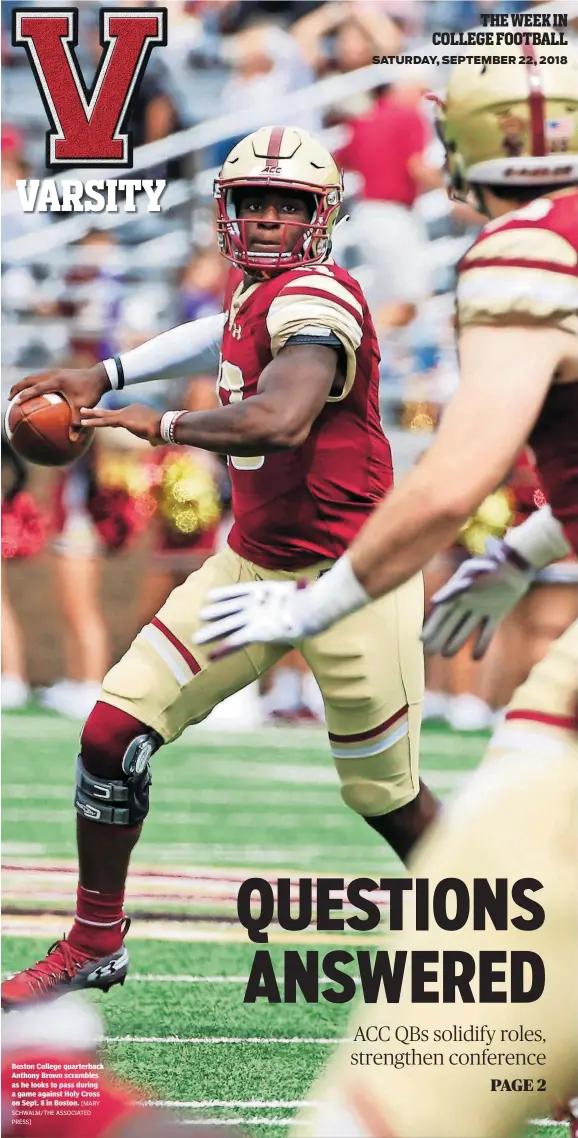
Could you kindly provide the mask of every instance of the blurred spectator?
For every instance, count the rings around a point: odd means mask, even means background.
[[[292,724],[302,724],[306,725],[321,724],[325,723],[325,714],[323,698],[316,680],[302,655],[295,649],[288,653],[267,675],[265,684],[264,707],[266,722],[279,725]]]
[[[110,443],[110,438],[97,439],[89,454],[61,474],[56,487],[55,513],[57,534],[52,547],[52,567],[55,591],[62,609],[65,656],[65,675],[40,693],[40,702],[50,709],[75,718],[86,718],[98,696],[102,679],[110,663],[110,641],[99,594],[103,555],[123,548],[138,526],[138,519],[130,515],[125,496],[109,493],[105,502],[97,468]],[[121,305],[125,289],[118,268],[117,238],[110,231],[94,230],[85,235],[72,249],[71,261],[60,297],[44,305],[45,315],[50,310],[69,318],[69,347],[73,355],[71,367],[89,366],[115,353],[119,346]]]
[[[219,111],[223,115],[255,107],[262,108],[262,124],[266,124],[273,116],[277,123],[297,126],[315,133],[319,129],[321,120],[319,112],[315,109],[308,109],[297,112],[283,112],[283,100],[285,96],[309,84],[312,79],[310,70],[303,58],[299,45],[291,34],[272,24],[262,24],[244,29],[222,46],[225,56],[232,63],[232,72],[222,91]],[[228,138],[216,147],[215,162],[220,165],[238,138]]]
[[[561,635],[578,616],[578,562],[572,560],[551,567],[551,583],[535,586],[498,628],[488,650],[487,656],[483,662],[478,690],[482,701],[499,715],[507,705],[515,689],[524,681],[533,665],[542,659],[551,643]]]
[[[44,290],[40,299],[35,299],[34,308],[36,315],[43,317],[67,318],[68,349],[75,357],[75,367],[90,366],[117,351],[121,312],[121,304],[125,290],[120,269],[116,235],[111,231],[95,229],[89,231],[69,249],[66,269],[60,284]]]
[[[33,496],[26,490],[27,474],[26,464],[7,442],[3,440],[2,451],[2,560],[21,560],[35,555],[40,552],[45,543],[47,532],[46,522]],[[26,652],[23,632],[9,595],[7,574],[3,571],[1,607],[2,612],[1,635],[2,663],[1,703],[3,711],[20,709],[29,701],[31,693],[27,675]]]
[[[578,564],[571,558],[550,568],[551,583],[534,586],[496,630],[484,659],[478,663],[472,660],[470,642],[452,659],[426,658],[426,694],[424,704],[424,720],[444,719],[456,730],[472,731],[490,728],[518,685],[524,681],[533,665],[542,658],[553,640],[562,634],[578,614]],[[425,572],[426,600],[447,581],[465,557],[482,554],[489,536],[502,536],[506,529],[519,524],[546,502],[528,452],[521,454],[504,486],[488,497],[474,516],[461,531],[460,540],[449,550],[435,558]]]
[[[496,631],[483,665],[479,692],[488,705],[498,710],[507,705],[515,689],[525,679],[533,665],[543,658],[551,642],[562,634],[573,620],[578,619],[578,563],[571,557],[549,568],[551,583],[536,586],[524,597]],[[512,524],[520,524],[546,503],[530,454],[527,447],[518,458],[507,484],[511,495],[515,512]],[[573,579],[575,587],[568,587]]]
[[[443,173],[427,163],[424,153],[430,140],[429,123],[420,105],[423,86],[419,83],[387,87],[370,112],[350,124],[348,141],[335,155],[337,163],[362,175],[363,185],[351,215],[351,223],[338,232],[334,248],[338,259],[343,248],[350,243],[356,243],[372,273],[365,283],[365,292],[378,329],[404,326],[414,318],[418,305],[430,292],[427,252],[427,236],[423,224],[413,208],[419,193],[443,186]]]
[[[120,327],[121,305],[125,290],[119,266],[116,235],[108,230],[95,229],[90,231],[71,248],[70,267],[66,273],[64,290],[56,304],[57,312],[70,318],[69,347],[75,358],[75,367],[90,366],[114,354],[119,348],[118,340]]]
[[[57,488],[56,511],[58,534],[52,546],[53,589],[63,616],[62,632],[65,652],[65,675],[51,686],[40,690],[39,700],[43,706],[73,718],[85,719],[98,697],[102,679],[109,665],[109,638],[99,596],[103,544],[88,510],[88,505],[94,457],[91,452],[63,474]]]
[[[165,138],[185,125],[181,120],[170,86],[170,80],[166,65],[153,54],[147,66],[145,73],[132,102],[128,124],[128,129],[133,131],[133,148]],[[145,171],[139,170],[138,177],[162,177],[170,180],[186,176],[186,159],[180,156]]]
[[[287,27],[291,26],[304,15],[319,8],[326,6],[322,0],[229,0],[224,3],[220,0],[216,5],[220,11],[219,27],[222,35],[230,35],[238,32],[257,23],[270,22],[275,22]]]
[[[131,102],[127,124],[128,130],[132,133],[133,149],[162,139],[183,127],[172,90],[171,77],[167,64],[158,50],[152,53]],[[184,176],[183,158],[177,158],[152,168],[137,171],[140,178],[162,177],[172,179]],[[93,22],[86,34],[92,64],[96,66],[102,53],[97,22]]]
[[[21,132],[15,127],[5,123],[2,127],[1,143],[2,159],[2,237],[4,242],[34,234],[50,224],[50,214],[33,211],[25,213],[21,208],[17,198],[17,181],[27,179],[30,175],[30,170],[23,156],[25,140]]]
[[[439,5],[437,0],[433,3],[425,4],[420,0],[370,0],[372,6],[388,16],[400,29],[405,39],[414,40],[427,34],[425,30],[426,16],[426,9],[432,9],[432,19],[436,28],[440,26],[445,29],[445,24],[438,25],[436,11]],[[472,0],[465,0],[469,5]],[[455,0],[449,0],[453,4]]]
[[[55,508],[55,538],[52,545],[53,587],[63,616],[62,631],[65,654],[65,675],[51,686],[40,691],[39,700],[43,706],[72,718],[86,718],[99,694],[102,680],[110,664],[110,639],[101,601],[100,592],[104,557],[122,554],[149,526],[152,510],[148,481],[142,470],[142,452],[148,456],[150,448],[126,431],[103,431],[86,455],[63,473],[56,487]]]
[[[224,286],[229,267],[214,245],[194,253],[183,270],[180,283],[180,304],[182,321],[191,321],[222,311],[222,305]]]
[[[401,47],[402,36],[395,24],[374,3],[366,3],[362,0],[339,0],[324,5],[297,21],[291,29],[300,46],[304,58],[318,74],[344,74],[372,63],[372,55],[393,54]],[[358,104],[349,106],[349,114],[355,114],[366,108]],[[363,102],[367,103],[367,96],[362,96]]]
[[[361,1],[338,0],[301,19],[292,29],[305,58],[319,77],[344,75],[371,64],[373,54],[392,54],[401,49],[402,36],[397,26],[372,3]],[[348,93],[322,110],[322,121],[326,127],[361,116],[370,110],[374,99],[374,93],[361,91],[353,94]]]
[[[2,573],[1,613],[1,639],[2,661],[1,692],[1,706],[3,712],[22,708],[28,703],[31,694],[27,673],[24,635],[10,598],[6,574]]]
[[[152,493],[156,504],[156,513],[153,524],[154,550],[148,561],[148,568],[141,581],[136,623],[139,628],[151,619],[165,601],[172,589],[184,582],[189,574],[197,570],[216,549],[219,524],[222,513],[222,486],[227,480],[226,469],[215,454],[194,448],[174,446],[147,451],[143,458],[148,467]],[[183,405],[192,411],[212,410],[218,405],[214,377],[200,376],[192,381]]]
[[[23,159],[23,146],[24,140],[21,131],[15,126],[8,123],[3,123],[1,131],[1,142],[2,156],[3,164],[6,159]]]

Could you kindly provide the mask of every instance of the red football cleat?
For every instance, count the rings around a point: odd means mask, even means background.
[[[124,944],[110,956],[94,957],[73,946],[64,937],[49,948],[46,957],[29,968],[15,974],[2,983],[1,996],[1,1005],[4,1010],[15,1010],[36,1002],[57,997],[69,992],[89,988],[96,988],[106,992],[114,984],[124,984],[129,964],[129,954]],[[122,929],[123,939],[130,925],[130,918],[125,918]]]

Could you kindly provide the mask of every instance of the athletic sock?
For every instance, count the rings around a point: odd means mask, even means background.
[[[106,893],[87,889],[79,885],[77,891],[77,905],[74,923],[67,939],[72,946],[94,957],[98,957],[111,954],[122,946],[121,928],[123,917],[124,890],[116,893]]]

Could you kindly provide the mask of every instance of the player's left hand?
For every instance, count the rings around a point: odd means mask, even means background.
[[[507,541],[491,538],[487,541],[485,554],[465,561],[451,578],[432,598],[432,609],[425,622],[421,638],[427,653],[439,653],[445,657],[454,656],[470,637],[475,634],[472,650],[473,659],[481,659],[499,622],[510,612],[529,589],[536,576],[536,570],[517,553],[508,546]]]
[[[201,644],[213,641],[221,641],[220,645],[211,652],[211,659],[220,658],[252,642],[271,643],[281,643],[292,642],[311,634],[310,624],[305,615],[303,601],[307,590],[294,581],[263,581],[246,583],[216,588],[209,592],[207,598],[208,603],[200,612],[200,619],[208,623],[195,634],[195,642]]]
[[[132,404],[117,410],[110,410],[82,407],[80,413],[82,426],[99,428],[104,427],[123,427],[139,438],[146,440],[152,445],[165,445],[160,434],[160,426],[162,414],[149,407],[142,404]]]

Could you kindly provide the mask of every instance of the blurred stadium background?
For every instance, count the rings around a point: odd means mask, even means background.
[[[443,157],[425,92],[444,88],[444,66],[371,65],[372,55],[431,54],[431,32],[474,27],[482,13],[524,10],[520,0],[361,0],[318,3],[307,0],[170,0],[168,47],[154,51],[130,117],[135,146],[134,176],[167,177],[162,213],[148,214],[139,198],[137,212],[89,214],[23,213],[15,186],[19,178],[44,176],[45,114],[24,50],[11,46],[12,1],[2,3],[3,103],[2,146],[3,306],[3,399],[14,378],[56,365],[82,365],[127,348],[182,321],[219,311],[227,265],[215,249],[211,190],[215,173],[235,139],[272,120],[295,124],[317,133],[345,164],[348,220],[336,234],[335,255],[361,280],[372,306],[382,352],[381,404],[399,476],[427,446],[441,410],[457,383],[452,293],[455,265],[483,220],[470,207],[449,203],[443,185]],[[6,447],[3,460],[3,648],[4,709],[26,705],[34,688],[45,707],[82,718],[94,701],[102,674],[174,585],[199,564],[226,532],[228,500],[226,467],[198,453],[168,450],[160,455],[114,433],[99,439],[86,461],[63,474],[25,468]],[[488,726],[533,657],[575,611],[575,590],[562,586],[537,590],[506,632],[508,646],[516,640],[517,663],[507,663],[501,636],[484,666],[471,666],[466,653],[453,665],[431,664],[426,712],[467,730]],[[542,500],[527,466],[472,521],[462,543],[430,567],[428,589],[438,587],[465,554]],[[322,716],[318,693],[299,660],[292,656],[273,679],[268,699],[251,715],[296,722]],[[215,366],[210,361],[198,375],[137,389],[136,396],[162,407],[212,405]],[[99,57],[98,4],[82,3],[78,58],[87,77]],[[558,4],[545,6],[570,13],[576,35],[576,7]],[[573,567],[564,567],[562,580],[572,579]]]

